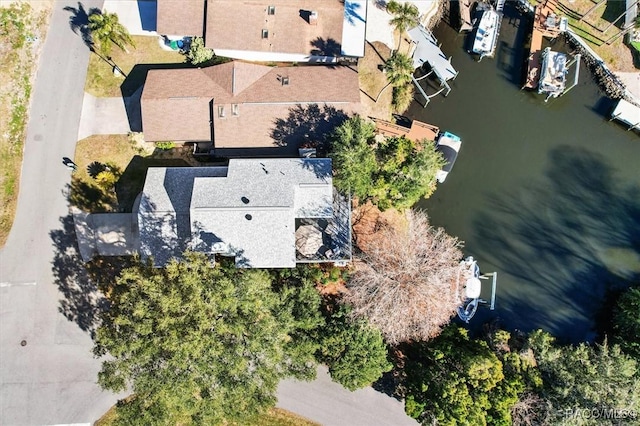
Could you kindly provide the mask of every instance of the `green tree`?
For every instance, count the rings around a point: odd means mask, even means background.
[[[106,190],[110,190],[114,188],[116,183],[118,180],[118,176],[111,170],[103,170],[96,175],[95,179],[97,184],[102,188]]]
[[[330,156],[333,160],[335,173],[334,182],[338,189],[348,190],[362,202],[370,200],[383,210],[391,207],[401,210],[411,207],[421,198],[430,196],[435,189],[436,182],[435,178],[437,171],[445,164],[441,154],[435,150],[435,145],[429,141],[414,142],[402,137],[383,138],[375,136],[375,125],[355,115],[337,128],[331,138],[332,143]]]
[[[314,354],[317,346],[304,341],[297,345],[299,338],[320,323],[318,298],[308,298],[311,293],[305,284],[293,285],[287,280],[277,282],[277,291],[273,287],[273,277],[265,270],[244,270],[222,265],[212,268],[204,254],[186,253],[184,261],[174,261],[162,270],[145,263],[124,270],[108,293],[111,308],[103,314],[102,323],[96,333],[95,356],[110,356],[103,363],[97,380],[103,388],[118,392],[131,389],[134,395],[118,405],[119,424],[218,424],[224,421],[241,421],[275,404],[275,391],[280,379],[291,376],[302,379],[312,378],[315,373]]]
[[[372,145],[375,134],[375,125],[371,122],[365,120],[358,116],[353,116],[337,128],[331,138],[331,156],[335,170],[334,183],[337,188],[345,192],[350,191],[353,195],[361,200],[365,200],[369,198],[372,191],[372,184],[371,177],[377,167],[375,151]]]
[[[377,102],[382,93],[390,86],[394,87],[394,89],[400,89],[411,84],[412,84],[412,76],[414,71],[413,62],[411,58],[404,54],[396,52],[394,52],[389,59],[386,60],[384,64],[383,69],[386,75],[388,82],[380,91],[376,98],[376,102]]]
[[[204,64],[212,60],[214,56],[214,51],[211,49],[204,46],[204,39],[201,37],[194,37],[191,42],[189,49],[186,54],[186,57],[189,62],[194,65],[199,65]]]
[[[384,66],[384,70],[386,73],[387,79],[389,83],[396,87],[411,83],[411,77],[414,71],[413,62],[411,58],[404,54],[396,52],[394,52],[390,58],[385,61]]]
[[[517,354],[508,353],[504,354],[494,352],[485,341],[470,339],[467,331],[457,326],[449,326],[443,330],[441,335],[427,343],[417,343],[410,346],[406,352],[407,395],[405,401],[405,408],[408,414],[426,424],[453,425],[463,424],[474,425],[511,425],[510,410],[526,386],[526,377],[534,366]]]
[[[414,86],[411,84],[407,84],[402,86],[396,87],[393,88],[392,103],[393,110],[397,113],[402,113],[408,109],[410,105],[414,98]]]
[[[88,26],[93,42],[97,44],[98,50],[104,55],[108,57],[111,51],[112,43],[127,53],[127,46],[136,47],[127,29],[119,21],[117,13],[104,12],[91,14],[88,19]]]
[[[390,20],[390,24],[399,32],[399,39],[398,50],[400,47],[402,39],[405,32],[412,27],[416,26],[419,22],[419,9],[413,4],[406,2],[401,3],[395,0],[391,0],[387,5],[387,11],[395,16]]]
[[[614,313],[613,321],[614,329],[614,341],[619,344],[624,351],[640,362],[640,287],[628,289],[620,298]]]
[[[319,356],[320,360],[328,365],[332,379],[351,391],[368,386],[380,378],[382,374],[392,369],[392,365],[387,358],[387,349],[380,332],[369,326],[365,320],[356,320],[349,318],[347,307],[341,306],[336,308],[329,317],[327,326],[321,331]]]
[[[546,332],[538,330],[530,334],[528,343],[534,354],[543,381],[542,396],[552,407],[551,414],[553,423],[594,425],[618,424],[618,419],[571,417],[567,419],[565,412],[580,409],[589,412],[594,409],[610,410],[621,409],[640,411],[640,377],[636,361],[623,353],[618,345],[609,345],[606,341],[601,345],[590,345],[583,343],[576,346],[560,346],[555,344],[555,339]]]

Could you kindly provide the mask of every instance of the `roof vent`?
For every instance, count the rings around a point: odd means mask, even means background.
[[[249,199],[247,197],[243,196],[242,195],[241,200],[244,204],[248,204],[249,203]]]
[[[289,77],[287,76],[281,78],[281,82],[283,86],[288,86],[290,82]]]
[[[262,34],[261,32],[262,39],[267,39],[268,37],[268,33],[269,33],[267,29],[262,29]]]
[[[312,25],[316,26],[318,23],[318,15],[317,11],[311,11],[309,17],[309,24]]]
[[[245,217],[245,219],[250,221],[251,219],[252,221],[252,215],[250,214],[246,214]]]
[[[268,15],[275,15],[275,6],[268,6],[268,7],[267,11]]]

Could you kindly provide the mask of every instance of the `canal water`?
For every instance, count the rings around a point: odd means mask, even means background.
[[[464,253],[476,257],[483,272],[498,271],[497,305],[495,311],[479,310],[472,322],[475,327],[492,318],[498,318],[504,328],[526,330],[542,328],[567,341],[593,340],[607,290],[627,286],[631,281],[640,282],[640,136],[607,119],[614,104],[601,93],[584,66],[580,70],[579,85],[563,96],[545,103],[542,95],[520,90],[528,22],[520,20],[516,11],[507,7],[495,58],[485,58],[479,63],[466,52],[466,37],[444,23],[433,32],[460,75],[451,82],[452,90],[448,97],[436,96],[426,108],[414,102],[406,115],[438,126],[460,136],[463,141],[460,154],[453,170],[432,197],[417,206],[427,210],[433,225],[442,227],[465,242]],[[551,45],[556,50],[566,49],[561,40]],[[488,295],[489,281],[484,281],[483,295]]]

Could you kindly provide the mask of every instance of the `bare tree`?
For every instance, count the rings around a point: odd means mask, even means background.
[[[512,421],[514,426],[536,426],[549,424],[550,419],[548,413],[550,408],[547,402],[542,399],[539,395],[531,392],[525,392],[511,408]]]
[[[357,265],[344,297],[346,302],[352,305],[354,316],[365,318],[382,332],[388,342],[392,344],[410,340],[427,340],[438,335],[442,327],[450,321],[461,301],[462,286],[458,283],[460,271],[461,242],[445,233],[444,229],[431,227],[424,212],[408,210],[407,215],[407,226],[404,230],[383,225],[379,237],[369,242]]]

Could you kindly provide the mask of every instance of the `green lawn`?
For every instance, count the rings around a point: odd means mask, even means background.
[[[146,154],[133,143],[127,135],[95,135],[77,142],[74,162],[79,166],[73,176],[69,196],[71,204],[89,212],[131,211],[136,197],[143,188],[146,172],[149,167],[160,167],[166,166],[177,167],[190,165],[180,158],[170,158],[166,155],[152,154]],[[106,190],[97,185],[96,180],[88,173],[88,166],[94,162],[110,165],[120,177],[115,186],[115,190]]]
[[[159,45],[159,38],[154,36],[133,36],[135,48],[129,47],[129,53],[114,47],[111,54],[112,61],[122,70],[127,77],[113,75],[113,67],[103,58],[97,54],[92,53],[90,58],[85,87],[85,91],[96,96],[104,97],[129,96],[143,84],[148,70],[154,68],[166,68],[191,67],[185,63],[185,58],[181,53],[163,50]]]
[[[557,13],[568,17],[570,28],[590,45],[599,56],[614,70],[627,71],[635,71],[632,53],[624,42],[624,36],[615,37],[621,34],[621,27],[624,22],[624,18],[611,25],[625,10],[625,2],[618,0],[560,0]]]

